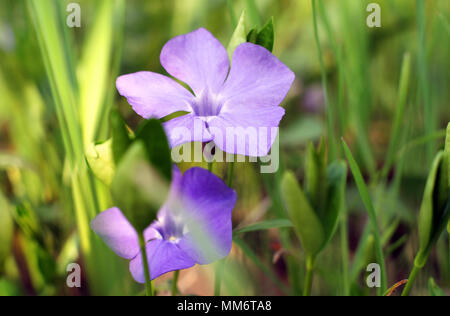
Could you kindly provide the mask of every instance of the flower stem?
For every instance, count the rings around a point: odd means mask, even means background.
[[[178,291],[177,286],[177,284],[179,276],[179,270],[177,270],[174,272],[174,276],[172,282],[172,289],[171,294],[172,296],[176,296]]]
[[[146,296],[153,296],[152,284],[150,278],[150,272],[149,268],[147,255],[145,241],[143,232],[142,231],[139,235],[139,240],[143,261],[143,265],[145,277],[145,290]]]
[[[309,296],[311,295],[312,281],[313,277],[314,261],[314,257],[308,255],[306,263],[306,275],[304,289],[303,295],[305,296]]]
[[[414,265],[413,269],[411,272],[405,287],[402,292],[401,296],[409,296],[411,290],[418,273],[419,272],[421,268],[415,264]]]
[[[221,294],[221,287],[222,275],[224,264],[224,259],[218,261],[216,265],[215,273],[214,288],[214,296],[220,296]]]

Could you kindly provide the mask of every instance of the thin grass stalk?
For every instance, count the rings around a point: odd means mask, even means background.
[[[409,83],[410,69],[410,56],[407,52],[403,58],[400,77],[397,102],[392,135],[390,141],[386,159],[385,163],[381,172],[382,179],[385,179],[391,167],[394,160],[394,156],[399,144],[398,143],[400,138],[402,127],[402,123],[404,119],[404,112],[406,104]]]
[[[346,85],[348,91],[350,108],[347,112],[350,116],[349,121],[351,120],[354,124],[356,136],[357,148],[358,153],[365,167],[372,178],[376,172],[376,163],[372,152],[368,130],[371,106],[370,87],[367,70],[369,68],[367,52],[368,48],[367,29],[358,27],[362,16],[363,8],[360,1],[342,0],[339,7],[343,26],[342,32],[346,35],[343,39],[343,47],[345,51],[345,64],[344,62]],[[359,16],[355,18],[351,14],[358,14]]]
[[[340,227],[341,254],[342,264],[342,272],[343,294],[345,296],[350,296],[350,279],[349,270],[350,266],[349,253],[348,224],[347,220],[348,222],[347,208],[345,204],[342,211]]]
[[[322,51],[318,31],[316,4],[316,0],[311,0],[313,13],[313,18],[314,34],[317,50],[321,71],[322,84],[325,101],[326,110],[327,128],[328,132],[329,146],[330,160],[333,161],[336,159],[336,149],[334,133],[333,128],[334,125],[333,110],[330,105],[328,91],[327,76],[323,60]]]
[[[425,10],[425,0],[416,0],[416,8],[417,30],[418,39],[417,40],[418,59],[417,61],[419,86],[423,104],[425,134],[427,135],[431,134],[435,131],[434,120],[434,112],[430,101],[429,86],[427,71],[426,50],[426,42],[425,25],[426,21]],[[426,152],[427,162],[431,162],[434,155],[434,142],[432,140],[426,144]]]
[[[344,140],[342,141],[344,148],[344,150],[357,186],[357,187],[369,216],[370,224],[374,238],[375,253],[377,261],[380,266],[381,274],[381,285],[378,289],[378,295],[383,295],[387,288],[387,275],[382,246],[380,234],[378,227],[375,209],[374,209],[369,192],[360,171],[359,167],[354,159],[349,147]]]

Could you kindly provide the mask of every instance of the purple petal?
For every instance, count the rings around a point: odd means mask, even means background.
[[[258,45],[250,43],[244,43],[237,47],[233,55],[230,73],[225,83],[221,93],[225,101],[222,110],[230,111],[239,108],[253,106],[278,106],[286,96],[294,80],[295,76],[293,72],[266,49]]]
[[[182,187],[183,203],[185,215],[191,222],[187,227],[193,228],[179,242],[180,248],[184,250],[200,264],[206,264],[222,258],[228,255],[231,249],[232,241],[232,211],[236,202],[236,195],[235,191],[231,189],[219,178],[207,170],[200,168],[191,168],[184,173],[182,180]]]
[[[285,112],[284,109],[278,106],[263,107],[255,106],[245,106],[233,109],[232,111],[222,111],[219,116],[212,118],[209,122],[209,131],[213,136],[214,142],[221,150],[225,152],[247,156],[257,157],[266,156],[269,152],[275,140],[278,133],[278,125]]]
[[[161,118],[178,111],[183,111],[192,112],[191,104],[194,102],[194,96],[186,89],[172,79],[156,73],[148,72],[138,72],[132,74],[124,75],[119,77],[116,82],[117,89],[122,96],[126,97],[135,112],[146,119],[151,118]]]
[[[229,61],[227,53],[222,44],[206,29],[201,28],[185,35],[178,36],[172,39],[163,47],[160,58],[162,65],[170,75],[186,83],[190,86],[198,97],[207,89],[213,93],[218,92],[226,78],[229,68]]]
[[[205,123],[202,119],[191,114],[188,114],[183,116],[175,118],[163,124],[165,130],[168,137],[169,143],[172,148],[185,143],[190,142],[208,142],[212,140],[212,137],[208,131],[206,127]]]
[[[99,214],[91,223],[91,227],[114,252],[121,257],[127,259],[132,259],[139,253],[139,245],[138,236],[135,230],[118,208],[111,208]]]
[[[195,265],[195,261],[175,243],[158,239],[148,243],[146,247],[147,255],[149,264],[150,276],[152,280],[167,272],[189,268]],[[140,283],[145,283],[145,277],[141,252],[130,263],[130,272],[135,280]]]

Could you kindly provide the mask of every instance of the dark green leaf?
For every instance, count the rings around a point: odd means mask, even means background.
[[[167,179],[162,176],[160,172],[156,171],[148,161],[147,153],[144,144],[141,140],[136,140],[130,147],[117,167],[115,175],[111,185],[111,192],[113,199],[115,205],[120,208],[133,226],[139,231],[143,231],[156,217],[157,212],[165,201],[168,194],[169,186]]]
[[[257,37],[256,38],[256,44],[264,47],[271,52],[273,51],[274,43],[274,33],[273,16],[263,27],[258,33]]]
[[[111,125],[112,143],[112,147],[113,157],[116,164],[120,163],[120,160],[127,150],[131,143],[131,140],[129,136],[125,122],[117,109],[113,109],[111,113]]]
[[[253,30],[250,30],[247,36],[247,42],[253,43],[256,44],[258,33],[259,32],[255,29],[251,29]]]
[[[142,140],[145,146],[148,158],[152,166],[157,170],[170,182],[172,171],[171,153],[166,134],[160,121],[156,119],[148,119],[140,126],[136,135],[136,140]]]

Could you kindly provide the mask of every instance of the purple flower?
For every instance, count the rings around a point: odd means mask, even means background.
[[[226,50],[220,42],[206,29],[201,28],[193,32],[173,38],[163,47],[160,58],[161,64],[170,75],[189,85],[194,94],[170,78],[153,72],[139,72],[118,77],[116,84],[120,94],[126,97],[136,113],[145,118],[161,118],[179,111],[189,112],[189,114],[175,118],[164,124],[172,147],[191,141],[207,142],[212,141],[223,151],[231,153],[257,157],[267,155],[276,137],[279,123],[285,112],[283,108],[279,106],[289,90],[295,77],[294,73],[265,48],[251,43],[244,43],[237,47],[232,57],[231,68]],[[248,137],[239,144],[243,132],[242,128],[253,128],[255,138]]]
[[[199,168],[191,168],[182,175],[178,168],[174,168],[174,173],[170,193],[167,201],[158,212],[158,218],[144,232],[151,279],[154,279],[167,272],[188,268],[198,264],[207,264],[227,256],[231,250],[232,238],[232,221],[231,216],[236,200],[236,193],[224,184],[222,180],[205,169]],[[132,275],[137,282],[144,283],[145,279],[141,252],[139,247],[138,234],[118,208],[111,208],[98,215],[91,223],[92,228],[116,254],[123,258],[130,260],[130,270]]]

